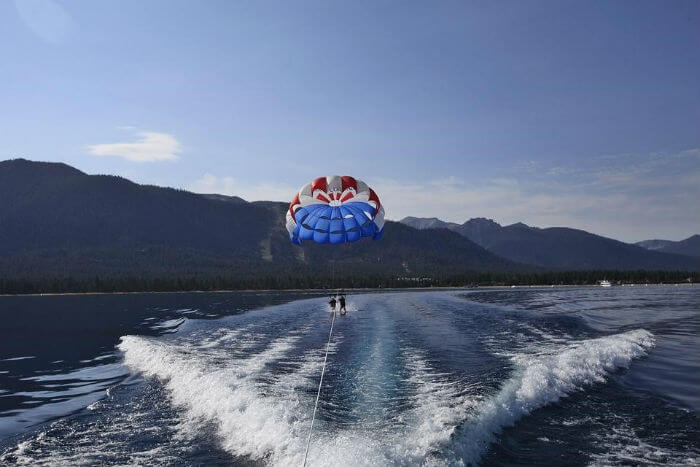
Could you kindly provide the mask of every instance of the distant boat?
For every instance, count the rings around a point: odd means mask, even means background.
[[[603,287],[611,287],[612,285],[610,281],[606,280],[601,280],[600,282],[600,286]]]

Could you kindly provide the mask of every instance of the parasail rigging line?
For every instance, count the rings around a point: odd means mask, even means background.
[[[332,317],[330,327],[329,335],[324,358],[321,375],[316,398],[308,437],[302,466],[305,467],[307,462],[307,458],[311,441],[314,423],[319,401],[321,393],[322,385],[325,372],[326,365],[333,329],[334,321],[336,314],[333,310]]]

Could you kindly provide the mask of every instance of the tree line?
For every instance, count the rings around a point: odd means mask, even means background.
[[[646,271],[586,270],[582,271],[557,271],[526,273],[467,272],[462,274],[411,277],[378,275],[344,275],[331,279],[321,276],[284,274],[265,276],[250,276],[246,277],[217,275],[167,276],[160,277],[142,276],[104,276],[82,277],[63,276],[14,278],[0,277],[0,294],[82,293],[97,292],[169,292],[192,291],[245,290],[335,289],[340,288],[405,288],[428,287],[455,287],[553,285],[594,285],[604,278],[615,284],[700,283],[700,273],[683,271]]]

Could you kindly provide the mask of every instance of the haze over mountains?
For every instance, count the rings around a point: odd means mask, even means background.
[[[550,269],[641,269],[700,270],[700,258],[649,250],[573,229],[561,228],[539,229],[520,224],[503,227],[486,219],[473,219],[461,225],[445,223],[437,219],[406,218],[401,222],[387,222],[384,239],[337,246],[308,243],[300,247],[290,244],[283,217],[289,205],[283,202],[247,202],[238,197],[213,194],[196,194],[181,190],[136,184],[118,176],[88,175],[68,165],[15,159],[0,162],[0,277],[33,277],[51,275],[78,277],[105,276],[174,276],[189,275],[264,276],[297,275],[321,276],[331,274],[328,264],[333,264],[337,275],[361,274],[411,276],[462,274],[469,271],[528,272]]]
[[[651,240],[646,240],[634,244],[650,250],[669,253],[673,253],[697,257],[700,257],[700,235],[696,234],[688,238],[680,241],[661,240],[657,239]]]

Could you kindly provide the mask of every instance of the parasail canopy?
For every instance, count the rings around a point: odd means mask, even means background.
[[[376,240],[382,237],[384,222],[384,210],[377,194],[362,181],[349,176],[330,175],[325,177],[319,177],[302,187],[291,202],[286,217],[286,225],[292,243],[299,244],[309,239],[317,243],[328,243],[337,244],[356,241],[363,237],[370,237]]]

